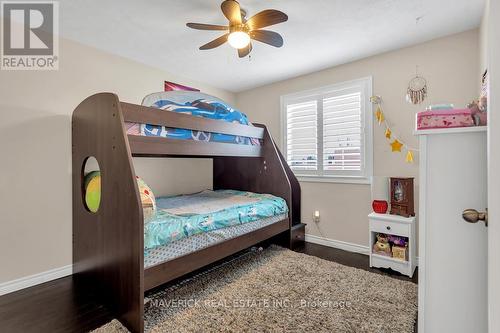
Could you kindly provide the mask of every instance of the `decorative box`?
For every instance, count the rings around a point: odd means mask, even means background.
[[[474,126],[474,123],[471,109],[451,109],[449,110],[441,110],[425,111],[417,113],[417,130],[426,129],[442,128],[463,127],[469,127]]]
[[[407,257],[408,252],[408,248],[394,245],[393,247],[392,245],[392,257],[398,259],[407,261],[408,259],[408,255]]]

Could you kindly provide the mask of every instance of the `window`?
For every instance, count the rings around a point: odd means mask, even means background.
[[[282,134],[284,153],[288,163],[296,175],[303,181],[368,182],[372,172],[372,116],[370,98],[372,91],[372,78],[365,78],[317,89],[288,95],[282,97]]]

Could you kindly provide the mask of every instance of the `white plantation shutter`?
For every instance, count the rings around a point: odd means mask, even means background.
[[[358,179],[367,181],[371,174],[372,166],[372,125],[371,104],[369,100],[371,93],[371,78],[366,78],[282,97],[283,127],[283,145],[288,163],[294,172],[300,177],[314,178],[321,181],[349,180]]]
[[[317,101],[313,100],[300,103],[287,105],[286,110],[286,117],[287,121],[286,128],[286,139],[287,145],[286,149],[287,155],[287,162],[293,170],[300,170],[304,171],[311,170],[317,170],[318,166],[317,139]]]
[[[333,97],[323,99],[323,169],[326,171],[361,171],[362,167],[362,132],[361,93],[359,92],[348,94],[343,94]]]

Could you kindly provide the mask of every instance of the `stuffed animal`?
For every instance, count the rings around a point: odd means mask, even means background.
[[[396,246],[405,247],[407,244],[407,239],[404,237],[392,235],[389,235],[388,238],[389,243],[391,243]]]
[[[101,180],[99,171],[92,171],[85,176],[84,184],[85,192],[85,202],[88,210],[95,214],[99,209],[101,196]]]
[[[391,252],[391,248],[389,242],[388,236],[385,234],[380,233],[375,237],[377,237],[377,241],[374,245],[373,247],[373,251],[374,253],[382,255],[391,257],[392,256]]]
[[[471,110],[471,114],[475,125],[478,126],[486,126],[487,124],[487,101],[485,97],[483,97],[478,101],[474,101],[467,105],[467,107]]]
[[[478,106],[480,111],[483,112],[487,112],[487,110],[488,100],[486,96],[481,96],[478,102]]]
[[[383,243],[389,243],[389,239],[390,235],[384,234],[382,233],[378,233],[376,237],[377,237],[377,241]]]
[[[144,223],[148,223],[154,218],[157,209],[156,204],[156,200],[153,192],[150,187],[146,184],[142,178],[136,176],[137,183],[141,200],[143,211]]]
[[[101,198],[101,176],[100,171],[92,171],[85,176],[84,184],[85,192],[85,203],[89,211],[96,213],[99,209]],[[143,212],[144,222],[147,223],[154,219],[156,212],[156,200],[154,194],[151,189],[140,177],[136,176],[137,183],[140,195]]]

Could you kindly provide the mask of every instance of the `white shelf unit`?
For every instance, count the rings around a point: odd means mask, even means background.
[[[416,217],[410,217],[408,218],[396,215],[372,213],[368,215],[369,223],[369,237],[370,263],[370,267],[385,268],[390,268],[403,274],[412,277],[416,267]],[[373,252],[373,246],[376,242],[376,233],[381,233],[404,237],[408,237],[408,260],[403,260],[396,258],[380,255]]]

